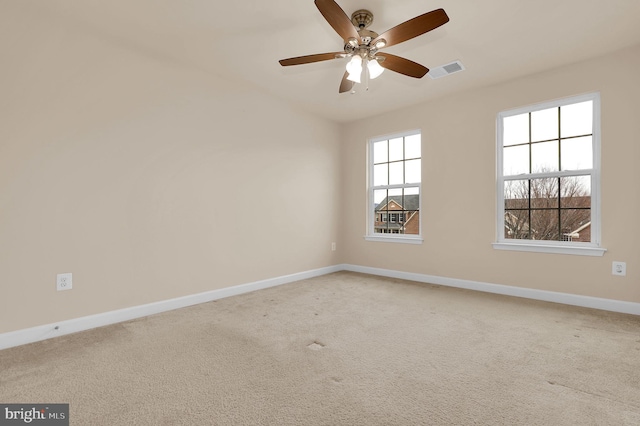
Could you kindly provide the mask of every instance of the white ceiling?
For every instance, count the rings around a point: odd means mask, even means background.
[[[342,50],[342,41],[320,14],[312,0],[109,0],[49,0],[34,2],[32,6],[132,48],[229,78],[235,84],[258,88],[324,117],[341,122],[357,118],[371,117],[393,109],[448,95],[454,92],[487,85],[571,63],[640,43],[640,0],[337,0],[348,16],[357,9],[367,9],[374,13],[374,21],[369,29],[381,33],[409,19],[437,8],[445,8],[451,22],[431,32],[385,50],[432,68],[459,59],[467,70],[435,81],[429,78],[415,79],[388,71],[371,83],[369,92],[338,94],[338,87],[344,71],[345,59],[284,68],[279,65],[278,59]]]

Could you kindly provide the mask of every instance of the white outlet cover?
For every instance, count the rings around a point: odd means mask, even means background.
[[[64,273],[62,274],[57,274],[56,283],[56,287],[58,291],[67,290],[71,290],[72,288],[72,273]]]
[[[623,262],[616,261],[612,262],[612,274],[615,275],[622,276],[626,276],[626,262]]]

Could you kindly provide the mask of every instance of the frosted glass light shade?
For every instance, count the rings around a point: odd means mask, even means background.
[[[347,65],[346,69],[349,74],[347,78],[349,80],[360,84],[360,80],[362,71],[362,59],[360,56],[354,55]]]
[[[361,83],[361,73],[353,74],[355,73],[349,73],[347,77],[347,80],[349,80],[355,83]]]
[[[376,59],[368,61],[367,67],[369,72],[370,79],[374,79],[379,76],[383,73],[384,69],[378,62]]]

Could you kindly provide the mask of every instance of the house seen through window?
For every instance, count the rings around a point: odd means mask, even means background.
[[[418,131],[405,134],[371,140],[369,148],[370,167],[369,200],[370,209],[369,220],[369,236],[394,236],[389,234],[399,234],[416,237],[420,235],[420,193],[421,171],[421,135]]]

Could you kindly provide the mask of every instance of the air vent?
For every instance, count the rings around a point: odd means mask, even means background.
[[[465,70],[464,65],[459,61],[454,61],[454,62],[441,66],[432,69],[428,72],[428,76],[432,79],[436,79]]]

